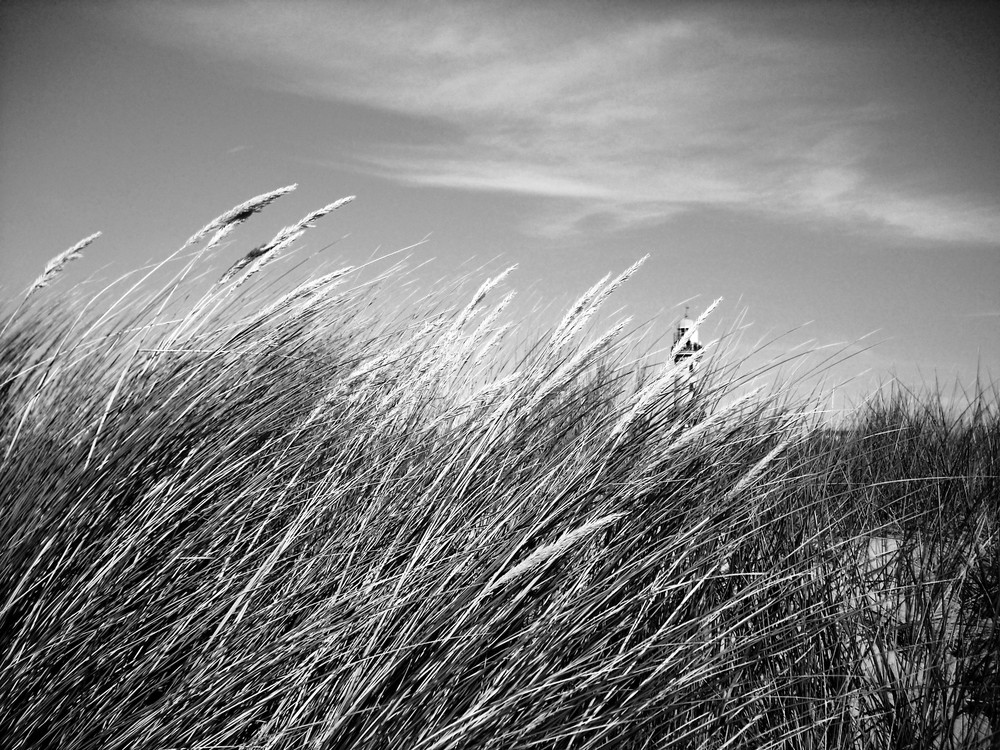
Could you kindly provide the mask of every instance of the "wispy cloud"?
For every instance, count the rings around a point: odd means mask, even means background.
[[[1000,213],[995,206],[950,193],[945,184],[889,184],[864,166],[896,114],[892,104],[866,84],[866,71],[877,61],[873,50],[744,29],[715,9],[619,13],[593,5],[567,2],[539,3],[432,2],[343,4],[288,1],[122,5],[121,12],[158,41],[244,64],[248,81],[309,96],[354,103],[447,125],[448,136],[433,143],[373,143],[359,152],[331,155],[360,169],[412,184],[529,194],[560,200],[528,222],[536,232],[554,234],[595,221],[613,228],[661,221],[693,205],[729,205],[745,210],[839,222],[933,240],[994,241],[1000,234]]]

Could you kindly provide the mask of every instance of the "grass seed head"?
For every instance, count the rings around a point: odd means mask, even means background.
[[[101,236],[101,232],[95,232],[53,258],[47,263],[42,273],[33,283],[29,289],[28,294],[49,284],[65,267],[68,263],[82,257],[82,250],[92,243],[96,239]]]
[[[296,189],[296,183],[255,197],[233,208],[218,216],[189,238],[185,245],[187,247],[197,243],[210,234],[229,224],[240,224],[265,207],[280,197]]]

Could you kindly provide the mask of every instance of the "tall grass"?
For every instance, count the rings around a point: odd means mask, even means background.
[[[0,337],[0,490],[4,507],[0,563],[0,734],[11,748],[352,747],[364,748],[985,747],[1000,729],[997,707],[998,474],[1000,433],[995,391],[979,388],[961,415],[902,391],[868,405],[846,429],[833,433],[779,386],[749,392],[723,351],[711,355],[694,387],[667,365],[645,374],[626,320],[602,321],[598,308],[635,268],[588,290],[554,331],[523,331],[506,318],[510,294],[493,300],[506,276],[485,281],[469,300],[452,291],[399,308],[401,270],[335,269],[288,289],[272,289],[258,261],[282,253],[328,206],[251,251],[206,288],[200,274],[222,236],[283,192],[278,190],[227,212],[193,236],[172,261],[182,268],[159,290],[142,297],[142,283],[67,310],[32,295]]]

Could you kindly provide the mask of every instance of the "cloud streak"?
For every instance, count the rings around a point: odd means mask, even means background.
[[[830,221],[935,241],[995,241],[1000,234],[1000,212],[989,203],[956,194],[932,180],[889,183],[864,166],[899,114],[881,92],[866,83],[866,72],[879,63],[877,50],[751,30],[710,10],[618,13],[587,4],[449,3],[445,2],[341,4],[298,1],[122,5],[121,16],[162,43],[238,64],[251,82],[312,97],[353,103],[449,126],[435,143],[373,143],[351,154],[334,155],[361,170],[410,184],[535,195],[559,200],[530,223],[539,234],[559,234],[594,220],[614,229],[662,221],[695,205],[727,206],[790,218]]]

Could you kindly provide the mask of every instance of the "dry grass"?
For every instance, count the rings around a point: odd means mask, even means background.
[[[897,392],[859,412],[845,432],[824,431],[778,387],[746,395],[720,352],[707,364],[694,399],[671,372],[641,383],[624,322],[588,339],[582,332],[608,294],[635,269],[592,287],[553,332],[525,333],[502,318],[510,296],[491,309],[483,303],[503,279],[488,280],[465,305],[453,292],[389,314],[372,303],[392,297],[396,268],[373,278],[347,267],[284,290],[267,287],[267,274],[210,289],[185,311],[178,292],[197,286],[189,263],[161,290],[143,299],[140,284],[108,305],[102,298],[67,312],[33,297],[0,337],[0,490],[4,505],[0,589],[0,732],[9,747],[752,748],[988,747],[997,734],[998,487],[1000,432],[995,392],[980,387],[960,415],[944,409],[942,398]],[[227,212],[191,238],[193,245],[240,222],[284,191],[275,191]],[[283,246],[338,201],[278,235],[269,247]],[[514,360],[499,359],[502,340],[525,341]],[[257,249],[237,272],[270,252]]]

